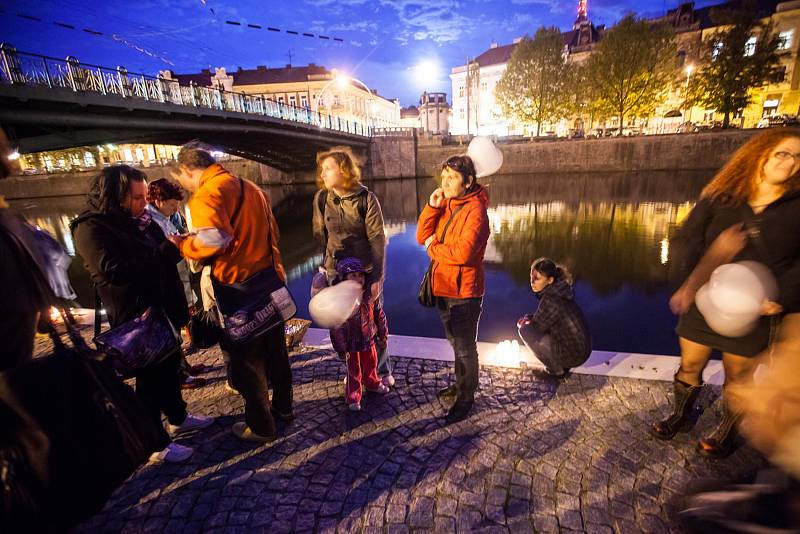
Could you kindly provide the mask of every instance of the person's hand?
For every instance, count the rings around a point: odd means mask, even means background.
[[[425,242],[425,247],[426,249],[430,247],[435,238],[435,234],[433,234],[427,238]]]
[[[771,316],[779,314],[783,312],[783,307],[776,302],[769,300],[764,300],[761,307],[761,315],[767,316]]]
[[[382,290],[382,285],[380,281],[376,281],[371,284],[370,289],[370,302],[376,301],[380,295]]]
[[[169,241],[179,249],[180,249],[182,243],[186,238],[185,236],[179,235],[170,235],[166,237]]]
[[[517,322],[517,327],[518,329],[531,324],[531,320],[527,317],[525,316],[520,318]]]
[[[697,291],[684,284],[673,294],[669,301],[669,305],[672,312],[676,315],[681,315],[687,312],[693,303],[695,299],[696,292]]]
[[[748,239],[748,234],[740,222],[729,227],[720,233],[711,245],[709,249],[709,253],[726,257],[731,259],[745,247]]]
[[[432,207],[437,208],[441,207],[444,200],[444,193],[441,187],[434,190],[430,196],[429,203]]]

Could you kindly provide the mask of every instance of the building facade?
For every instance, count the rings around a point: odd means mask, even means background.
[[[197,85],[217,87],[224,90],[262,96],[266,99],[297,108],[310,110],[377,127],[392,127],[400,125],[400,104],[396,99],[388,99],[370,90],[359,81],[339,74],[335,69],[330,70],[312,63],[306,66],[287,65],[281,68],[269,68],[260,65],[254,69],[239,69],[230,73],[223,67],[215,68],[213,74],[209,68],[195,74],[175,74],[170,71],[161,71],[160,76],[168,80],[173,79],[182,84],[193,83]]]
[[[713,11],[726,3],[698,8],[691,2],[685,2],[654,21],[666,22],[673,27],[678,53],[678,69],[675,82],[666,100],[651,117],[626,119],[625,126],[636,132],[651,133],[674,133],[682,122],[692,122],[710,126],[722,120],[722,115],[713,110],[699,107],[686,108],[683,103],[688,85],[701,66],[704,44],[725,28],[714,21]],[[454,67],[451,72],[453,109],[452,114],[451,133],[458,135],[530,135],[535,129],[530,125],[518,125],[503,115],[494,97],[494,88],[502,76],[518,40],[503,46],[493,43],[488,49],[466,65]],[[777,75],[768,83],[752,91],[752,104],[730,119],[732,124],[746,128],[755,127],[773,115],[798,115],[800,111],[800,70],[797,65],[800,54],[800,1],[758,0],[757,5],[763,22],[772,24],[781,41],[779,53],[780,65]],[[579,63],[586,60],[605,32],[605,26],[595,26],[589,19],[586,0],[579,0],[577,17],[571,30],[562,33],[567,61]],[[571,129],[565,118],[560,123],[543,125],[542,131],[566,136]],[[617,128],[616,119],[610,119],[607,123],[594,124],[600,127]]]
[[[452,84],[452,119],[450,130],[453,135],[492,135],[500,136],[530,135],[531,125],[518,124],[504,115],[495,97],[495,88],[506,70],[508,62],[516,46],[523,38],[517,38],[511,44],[501,45],[493,41],[488,49],[466,64],[452,68],[450,76]],[[596,26],[589,20],[586,0],[579,0],[578,14],[571,30],[562,33],[564,44],[564,52],[569,62],[584,62],[605,31],[605,26]],[[546,125],[542,132],[550,128],[563,132],[568,130],[567,120],[562,120],[559,124]]]

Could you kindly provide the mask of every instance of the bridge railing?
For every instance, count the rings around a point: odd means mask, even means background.
[[[75,92],[93,92],[126,98],[175,104],[185,106],[260,115],[363,136],[372,136],[372,126],[354,121],[350,121],[304,108],[298,108],[266,99],[262,96],[226,91],[222,88],[198,86],[192,82],[188,85],[180,85],[177,80],[128,72],[124,67],[111,68],[82,63],[71,56],[63,60],[46,56],[17,51],[3,43],[0,47],[0,84],[38,86],[69,89]]]

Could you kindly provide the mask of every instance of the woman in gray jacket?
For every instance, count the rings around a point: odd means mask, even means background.
[[[375,195],[361,184],[361,173],[355,157],[349,147],[339,145],[317,155],[317,183],[320,189],[314,197],[312,224],[314,236],[324,248],[323,266],[330,282],[336,275],[336,262],[347,257],[357,257],[366,268],[366,281],[373,302],[383,302],[382,290],[384,275],[386,238],[384,228],[384,222],[380,204]],[[379,343],[378,347],[378,374],[382,376],[383,383],[390,387],[394,385],[391,362],[384,343]]]

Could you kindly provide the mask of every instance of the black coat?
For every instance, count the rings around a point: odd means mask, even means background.
[[[167,240],[157,224],[150,222],[144,230],[139,230],[137,220],[119,210],[103,213],[89,209],[77,217],[71,225],[77,251],[83,259],[108,314],[110,325],[114,327],[135,317],[151,306],[162,307],[176,328],[184,327],[189,321],[188,307],[176,265],[182,258],[177,248]]]
[[[737,206],[718,200],[703,199],[699,201],[673,239],[673,256],[670,268],[673,282],[682,283],[694,268],[717,236],[724,230],[737,223],[745,223],[745,227],[757,227],[759,238],[749,237],[745,248],[734,258],[734,262],[749,260],[761,262],[771,269],[777,280],[780,293],[778,300],[786,312],[800,312],[800,191],[790,191],[772,203],[761,213],[756,215],[748,205]]]

